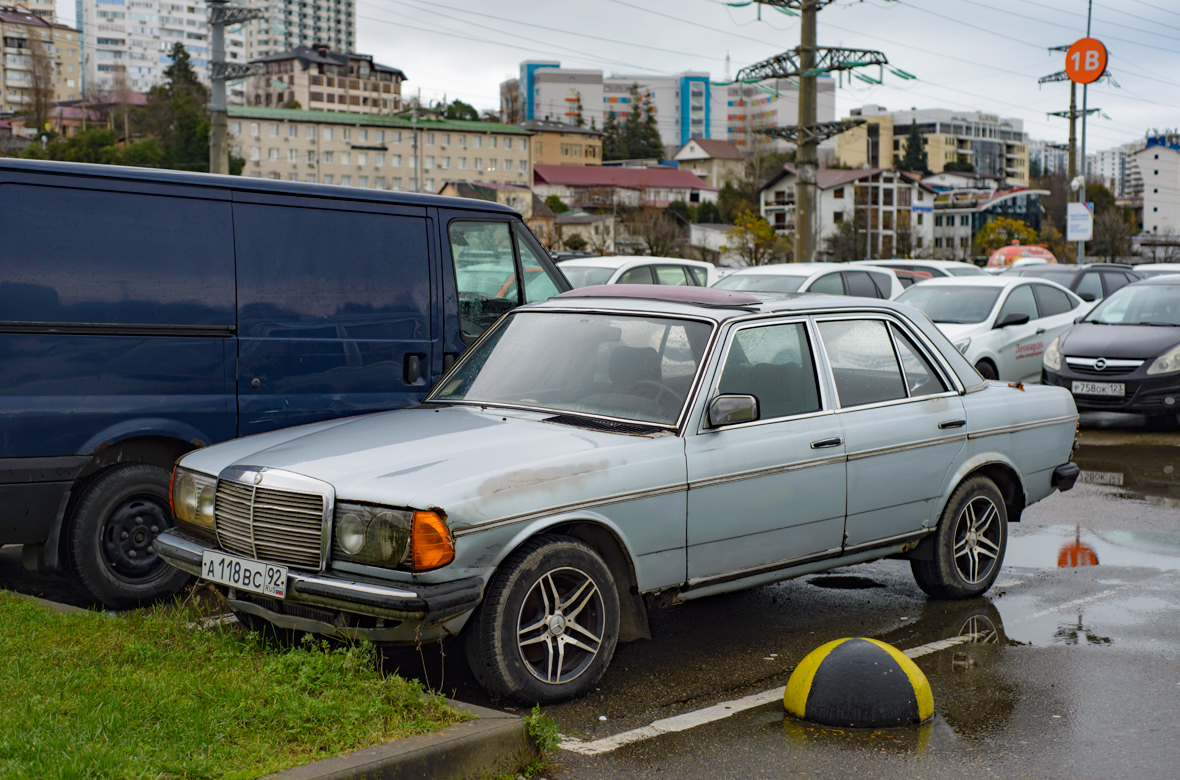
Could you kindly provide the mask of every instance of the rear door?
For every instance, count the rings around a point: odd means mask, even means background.
[[[239,368],[238,374],[239,436],[330,418],[408,406],[421,400],[430,387],[430,368],[436,352],[432,289],[439,274],[431,247],[431,225],[425,208],[384,204],[235,192],[234,218],[238,287]]]

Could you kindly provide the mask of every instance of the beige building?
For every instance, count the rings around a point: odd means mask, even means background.
[[[728,181],[736,183],[742,180],[744,173],[744,157],[736,145],[730,142],[706,139],[692,139],[677,152],[673,159],[679,163],[680,169],[690,171],[698,175],[707,186],[719,189]]]
[[[54,0],[16,0],[5,4],[16,8],[18,10],[34,14],[50,22],[56,22],[56,4]]]
[[[253,61],[265,65],[266,74],[248,79],[247,105],[255,106],[366,114],[391,114],[402,110],[401,87],[406,75],[400,70],[375,63],[372,56],[331,51],[326,45],[317,44],[312,47],[298,46],[291,50]]]
[[[405,113],[397,116],[240,106],[228,106],[232,153],[246,159],[243,176],[404,191],[437,193],[447,181],[496,182],[528,187],[532,180],[530,133],[518,127],[491,122],[420,119],[415,122]]]
[[[533,160],[535,164],[574,165],[602,165],[602,133],[596,130],[565,123],[545,120],[529,120],[515,125],[533,133]]]
[[[26,113],[33,108],[38,90],[46,90],[47,103],[80,99],[82,95],[81,51],[81,33],[70,27],[49,21],[41,15],[12,7],[0,7],[0,42],[3,46],[3,57],[0,61],[0,113]]]
[[[865,119],[866,123],[836,137],[836,155],[840,163],[854,168],[877,167],[893,167],[900,164],[906,153],[906,141],[913,123],[925,141],[928,165],[932,173],[941,173],[948,163],[970,163],[977,173],[1003,180],[1014,186],[1029,186],[1029,147],[1022,120],[980,113],[936,109],[889,112],[880,106],[870,105],[851,110],[850,118]]]

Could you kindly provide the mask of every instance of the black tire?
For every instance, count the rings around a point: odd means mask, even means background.
[[[71,572],[86,591],[111,610],[130,608],[176,593],[192,579],[188,574],[171,566],[157,556],[152,545],[160,532],[174,525],[169,502],[170,475],[166,470],[152,465],[138,463],[120,465],[103,472],[86,487],[71,516],[67,537],[66,553]]]
[[[975,366],[976,369],[981,376],[986,380],[998,380],[998,373],[996,367],[988,360],[984,359],[979,361]]]
[[[465,644],[468,662],[476,678],[494,696],[530,703],[554,703],[586,694],[599,679],[611,660],[618,639],[619,607],[615,582],[603,559],[585,543],[566,537],[542,536],[525,543],[509,557],[492,578],[483,601],[468,625]]]
[[[933,598],[948,599],[972,598],[983,594],[991,587],[1002,565],[1007,539],[1007,514],[1002,495],[994,483],[985,476],[975,476],[966,480],[955,489],[943,512],[934,536],[934,557],[931,561],[911,560],[913,576],[921,589]]]

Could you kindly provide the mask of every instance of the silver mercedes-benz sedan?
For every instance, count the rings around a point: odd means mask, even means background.
[[[1079,469],[1069,462],[1078,413],[1064,388],[987,383],[922,313],[887,301],[818,295],[773,296],[705,288],[615,285],[584,288],[508,313],[467,352],[419,407],[292,428],[229,442],[187,454],[177,465],[172,486],[177,528],[159,536],[159,555],[221,589],[244,623],[406,645],[461,634],[475,675],[495,695],[546,703],[583,694],[600,680],[619,642],[648,636],[647,600],[683,601],[885,557],[908,558],[920,587],[934,598],[969,598],[988,591],[1002,565],[1008,528],[1028,505],[1073,485]]]

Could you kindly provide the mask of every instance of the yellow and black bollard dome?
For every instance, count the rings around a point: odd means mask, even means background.
[[[896,648],[877,640],[861,638],[844,638],[827,643],[808,654],[793,672],[786,687],[784,702],[787,712],[797,718],[831,726],[874,728],[902,726],[925,721],[933,715],[933,700],[929,683],[920,669]]]

